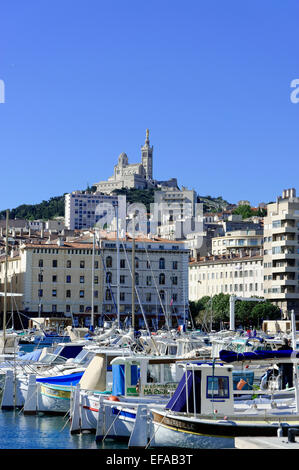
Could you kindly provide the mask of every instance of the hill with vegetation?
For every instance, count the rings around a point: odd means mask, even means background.
[[[65,203],[65,193],[61,196],[52,197],[48,200],[44,200],[40,203],[36,204],[23,204],[10,210],[10,219],[21,219],[34,220],[38,219],[45,220],[60,216],[64,217]],[[148,212],[150,212],[150,206],[154,201],[154,193],[159,189],[147,189],[121,188],[113,191],[113,194],[126,196],[127,203],[131,204],[138,202],[144,204],[146,207]],[[216,197],[208,196],[197,196],[197,202],[202,203],[204,212],[210,212],[212,213],[221,212],[228,209],[233,209],[235,206],[231,204],[220,196]],[[244,206],[237,206],[233,211],[233,213],[241,214],[244,219],[254,215],[265,216],[265,210],[254,211],[250,206]],[[94,186],[90,187],[89,186],[83,191],[88,192],[93,192],[97,189]],[[0,211],[0,219],[5,219],[6,215],[6,211]]]

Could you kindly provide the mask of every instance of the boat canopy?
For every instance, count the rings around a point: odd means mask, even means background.
[[[254,360],[281,359],[295,358],[299,358],[299,352],[291,350],[262,350],[240,353],[236,352],[227,350],[222,350],[218,353],[221,360],[227,363]]]
[[[62,386],[69,385],[75,385],[79,382],[83,375],[83,372],[79,372],[81,373],[77,373],[66,375],[65,375],[50,377],[40,378],[36,379],[36,382],[46,383],[56,385],[64,385]]]

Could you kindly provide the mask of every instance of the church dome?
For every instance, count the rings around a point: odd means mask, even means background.
[[[122,166],[124,166],[128,165],[128,158],[126,153],[123,152],[119,155],[118,160],[118,164]]]

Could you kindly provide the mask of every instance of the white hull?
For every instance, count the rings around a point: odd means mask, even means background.
[[[192,434],[178,431],[157,423],[153,423],[153,436],[150,442],[150,447],[174,447],[196,449],[212,449],[235,448],[235,442],[234,438],[222,438],[210,436]]]

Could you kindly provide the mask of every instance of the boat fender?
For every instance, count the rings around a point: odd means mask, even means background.
[[[239,390],[243,390],[242,389],[247,382],[243,379],[241,378],[237,385],[237,389]]]
[[[120,401],[118,397],[112,395],[108,397],[109,402],[110,401],[114,401],[119,402]]]

